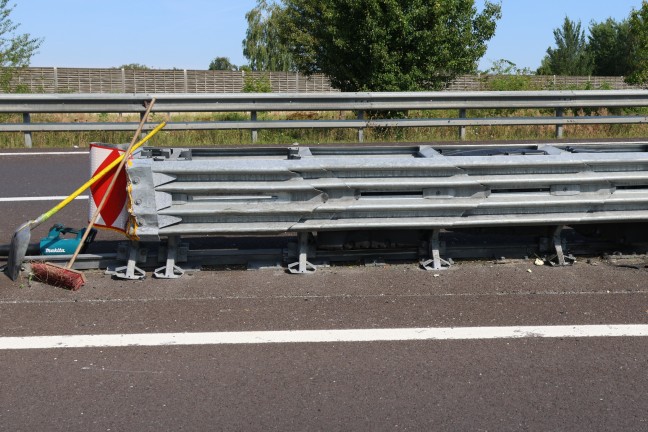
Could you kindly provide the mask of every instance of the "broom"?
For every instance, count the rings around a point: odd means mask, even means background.
[[[110,183],[107,189],[95,211],[74,254],[65,267],[49,263],[36,263],[32,264],[32,272],[35,278],[42,282],[55,286],[63,288],[68,288],[75,291],[85,284],[86,280],[85,276],[82,272],[72,269],[72,267],[90,231],[104,207],[113,189],[118,177],[131,154],[136,147],[137,137],[141,132],[149,114],[156,100],[154,97],[148,105],[147,108],[131,141],[114,173]],[[163,123],[157,127],[151,133],[156,132],[166,124]]]
[[[31,237],[31,231],[49,219],[87,189],[106,175],[111,171],[120,163],[124,156],[121,155],[71,194],[54,207],[33,220],[29,220],[16,229],[12,237],[8,255],[7,274],[11,280],[16,281],[20,272],[22,263],[27,251]],[[137,149],[155,135],[164,125],[164,124],[157,127],[135,145],[133,149]]]

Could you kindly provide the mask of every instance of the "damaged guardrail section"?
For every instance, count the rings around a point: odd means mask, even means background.
[[[307,234],[323,231],[406,229],[430,230],[430,261],[435,269],[444,265],[437,248],[439,230],[472,227],[492,227],[548,225],[556,227],[556,249],[562,264],[565,260],[560,249],[560,228],[565,225],[648,221],[648,152],[643,145],[608,147],[584,144],[568,146],[531,145],[495,146],[329,147],[256,148],[244,149],[145,149],[129,167],[131,221],[128,234],[143,241],[158,241],[162,238],[173,239],[172,245],[182,236],[236,235],[298,233],[300,237],[300,260],[291,267],[297,273],[313,269],[308,260]]]

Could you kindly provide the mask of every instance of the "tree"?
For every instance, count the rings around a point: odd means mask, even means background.
[[[584,30],[581,30],[581,23],[572,21],[566,16],[562,27],[553,30],[556,48],[548,47],[546,56],[543,59],[540,67],[537,72],[540,75],[571,75],[575,76],[590,75],[592,71],[592,63],[587,48],[587,44]]]
[[[147,66],[142,64],[136,63],[132,63],[128,64],[125,64],[118,67],[119,69],[132,70],[149,70],[151,69]]]
[[[289,48],[298,70],[306,74],[321,73],[328,75],[333,86],[343,91],[413,91],[442,89],[459,74],[475,72],[478,61],[486,52],[486,43],[494,34],[497,20],[501,17],[501,5],[486,1],[483,12],[478,13],[473,0],[283,0],[284,7],[277,17],[278,28],[285,45]]]
[[[18,68],[28,67],[32,57],[37,51],[44,39],[34,38],[29,33],[21,34],[16,33],[19,26],[11,20],[10,15],[16,5],[9,5],[9,0],[0,0],[0,88],[4,91],[11,91],[11,81]]]
[[[234,71],[238,70],[238,67],[230,62],[230,59],[227,57],[217,57],[213,59],[209,65],[208,70],[217,70],[230,71]]]
[[[283,12],[282,8],[277,3],[269,3],[265,0],[258,0],[256,6],[245,15],[248,25],[246,36],[243,42],[243,54],[249,61],[250,68],[254,71],[294,71],[294,62],[288,48],[282,41],[278,32],[278,22]]]
[[[589,30],[590,34],[588,40],[588,50],[592,63],[592,74],[599,76],[623,76],[628,74],[630,69],[630,27],[628,19],[618,22],[609,17],[606,21],[599,23],[592,23]]]
[[[272,86],[270,78],[264,74],[260,76],[256,76],[249,74],[244,76],[244,83],[242,91],[246,93],[268,93],[272,92]]]
[[[485,75],[482,79],[487,90],[498,91],[518,91],[535,89],[531,77],[533,73],[529,68],[518,68],[516,64],[506,59],[500,59],[495,61],[491,62],[491,67],[483,72]]]
[[[626,79],[629,84],[645,85],[648,81],[648,3],[644,0],[640,9],[638,10],[633,9],[630,15],[629,21],[630,49],[629,61],[630,65],[630,72]]]

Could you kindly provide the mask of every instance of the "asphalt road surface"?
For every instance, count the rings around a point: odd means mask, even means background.
[[[580,259],[572,268],[535,267],[532,261],[462,261],[448,271],[425,272],[412,263],[370,267],[349,265],[323,268],[313,275],[297,276],[277,270],[248,271],[236,268],[197,272],[176,280],[116,281],[98,271],[88,271],[88,284],[75,293],[24,279],[14,282],[0,276],[0,431],[157,431],[161,430],[394,431],[648,431],[648,263],[644,254],[630,260]],[[8,243],[15,227],[53,206],[57,200],[28,201],[24,198],[65,196],[88,178],[88,155],[83,154],[0,155],[0,235]],[[87,200],[78,200],[51,221],[82,227],[87,217]],[[101,233],[99,241],[116,239],[115,234]],[[58,341],[55,349],[46,344],[53,338]],[[11,344],[24,343],[20,350]]]

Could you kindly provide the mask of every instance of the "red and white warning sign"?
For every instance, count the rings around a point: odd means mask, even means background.
[[[122,170],[118,177],[113,189],[100,214],[97,219],[95,226],[102,228],[112,229],[126,234],[126,228],[129,216],[127,209],[127,202],[128,198],[127,187],[127,179],[125,170]],[[125,151],[120,149],[113,145],[97,143],[91,143],[90,148],[90,159],[91,177],[98,173],[116,159],[120,157]],[[98,206],[101,202],[111,182],[117,167],[117,166],[89,188],[91,193],[89,211],[89,219],[91,219]]]

